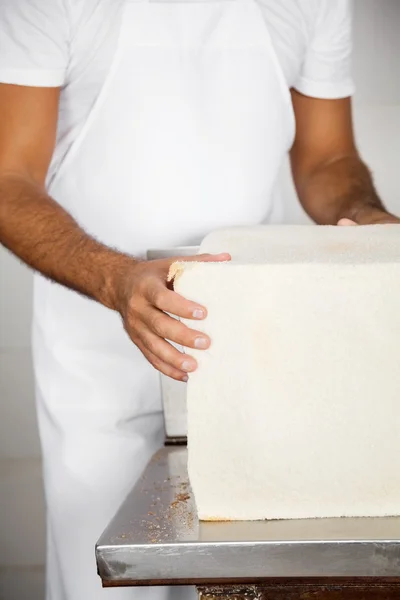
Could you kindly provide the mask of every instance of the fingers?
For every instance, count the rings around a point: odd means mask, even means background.
[[[158,356],[154,354],[141,342],[137,340],[136,344],[146,358],[152,365],[154,368],[166,376],[178,381],[187,382],[188,380],[188,375],[184,372],[180,370],[175,368],[169,364],[161,360]]]
[[[147,349],[154,354],[161,360],[172,367],[185,373],[189,373],[195,371],[197,367],[197,363],[195,359],[181,352],[165,340],[161,338],[149,330],[145,330],[140,337]]]
[[[347,218],[343,218],[339,220],[338,225],[341,226],[369,225],[388,224],[400,224],[400,219],[392,214],[384,210],[370,207],[371,208],[363,210],[357,217],[357,222]]]
[[[201,349],[205,349],[209,348],[211,341],[207,335],[199,331],[194,330],[188,327],[179,321],[167,315],[162,311],[149,307],[148,311],[144,314],[142,318],[148,329],[156,335],[164,339],[170,340],[176,344],[190,348]]]
[[[123,318],[126,331],[132,340],[155,368],[165,375],[180,381],[187,381],[187,374],[196,370],[197,364],[195,359],[177,350],[168,340],[176,344],[190,348],[207,349],[211,342],[208,336],[198,331],[192,329],[165,313],[169,313],[182,318],[198,320],[204,319],[207,314],[206,308],[197,303],[185,299],[168,288],[166,280],[171,263],[182,258],[178,258],[165,261],[152,261],[135,268],[135,276],[132,280],[132,293],[124,309],[120,311]],[[215,255],[205,254],[184,258],[188,262],[221,262],[230,260],[230,255],[225,253]]]
[[[154,306],[162,311],[167,312],[182,318],[202,320],[207,316],[207,311],[205,307],[197,303],[187,300],[170,289],[168,287],[163,277],[161,277],[159,282],[153,281],[153,284],[146,289],[146,299]],[[184,258],[184,262],[225,262],[231,259],[230,255],[225,253],[215,255],[209,254],[205,254],[194,256]],[[177,258],[167,261],[166,266],[166,275],[171,264],[177,260],[182,260]]]
[[[358,224],[352,220],[345,218],[342,219],[340,219],[338,223],[338,226],[355,226]]]
[[[186,299],[175,292],[168,289],[165,285],[160,282],[156,282],[153,287],[148,289],[147,298],[150,304],[154,306],[161,311],[169,313],[182,318],[200,320],[204,319],[207,315],[207,311],[205,307],[201,305]]]
[[[125,322],[125,328],[132,340],[148,358],[151,354],[150,362],[163,373],[178,380],[185,380],[185,374],[195,371],[197,367],[197,361],[192,357],[181,352],[172,345],[167,340],[182,346],[200,349],[207,349],[210,345],[209,337],[198,331],[192,330],[179,321],[149,305],[146,308],[142,307],[140,313],[131,314]]]
[[[134,342],[142,351],[147,356],[150,354],[152,358],[151,362],[157,369],[159,364],[163,368],[162,372],[166,374],[164,369],[167,369],[175,374],[177,378],[182,379],[185,374],[195,371],[197,367],[197,363],[194,358],[182,353],[169,343],[151,330],[143,322],[140,325],[136,324],[135,331],[131,332],[128,330],[129,335]]]
[[[221,253],[217,254],[201,254],[189,257],[179,258],[174,259],[172,262],[178,261],[187,262],[225,262],[231,260],[231,255],[228,253]]]

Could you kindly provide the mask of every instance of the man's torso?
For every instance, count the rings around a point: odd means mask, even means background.
[[[66,82],[61,95],[57,145],[49,174],[50,182],[72,144],[80,133],[99,95],[111,67],[118,45],[118,40],[123,18],[123,0],[84,0],[76,0],[72,5],[70,18],[71,29],[70,59]],[[257,0],[261,16],[265,19],[277,57],[284,75],[288,88],[294,87],[299,77],[315,19],[314,0]],[[172,0],[155,0],[161,2],[169,2]]]

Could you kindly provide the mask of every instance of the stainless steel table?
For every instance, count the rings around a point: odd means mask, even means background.
[[[97,544],[96,550],[98,569],[104,586],[183,585],[191,584],[198,587],[200,598],[210,600],[384,600],[400,599],[400,519],[344,519],[232,523],[199,523],[186,469],[187,451],[183,444],[187,437],[186,416],[186,390],[184,385],[162,377],[163,400],[167,446],[154,456],[143,475]],[[149,259],[196,254],[197,247],[151,250],[148,254]]]
[[[380,598],[377,586],[385,586],[385,598],[400,597],[400,518],[362,519],[326,519],[292,521],[199,523],[187,473],[187,451],[185,447],[170,446],[161,450],[154,456],[143,475],[97,544],[96,551],[99,573],[105,586],[179,585],[188,584],[199,586],[203,597],[208,594],[213,598],[248,598],[256,586],[258,591],[254,598],[277,598],[281,596],[260,595],[267,584],[281,585],[321,586],[356,586],[365,585],[374,590],[374,596],[348,596],[364,598]],[[387,595],[389,588],[399,595]],[[247,590],[247,596],[241,596],[240,591]]]

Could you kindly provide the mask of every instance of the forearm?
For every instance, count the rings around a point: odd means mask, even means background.
[[[373,222],[378,222],[382,215],[387,216],[387,212],[374,186],[372,177],[366,165],[356,156],[347,156],[321,165],[305,178],[298,187],[299,198],[305,210],[313,220],[320,224],[337,224],[340,219],[347,218],[361,224]]]
[[[116,308],[117,303],[115,282],[132,263],[132,258],[104,246],[85,233],[72,217],[57,203],[49,197],[41,186],[23,176],[6,174],[0,177],[0,242],[25,263],[48,278],[99,302],[111,308]]]

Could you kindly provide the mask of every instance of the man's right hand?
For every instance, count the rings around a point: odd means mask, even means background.
[[[188,348],[207,349],[212,341],[207,335],[189,327],[165,313],[186,319],[201,320],[207,316],[207,308],[186,299],[168,288],[167,281],[170,266],[176,261],[219,262],[230,260],[229,253],[219,255],[201,255],[190,257],[181,257],[135,263],[119,279],[117,294],[117,307],[122,317],[126,331],[135,344],[154,367],[167,376],[180,381],[187,381],[189,373],[196,369],[197,364],[194,358],[177,350],[169,341]]]
[[[56,138],[60,90],[55,88],[38,88],[0,84],[0,212],[0,242],[23,261],[46,277],[106,306],[119,311],[123,318],[126,330],[134,342],[153,365],[164,374],[183,381],[196,367],[196,361],[173,347],[166,339],[189,348],[206,348],[211,344],[208,337],[165,314],[170,313],[179,317],[201,321],[206,315],[206,308],[186,300],[167,288],[167,278],[170,265],[177,259],[139,262],[102,244],[88,235],[67,211],[47,194],[45,181]],[[195,256],[183,260],[208,261],[229,260],[229,255]]]

